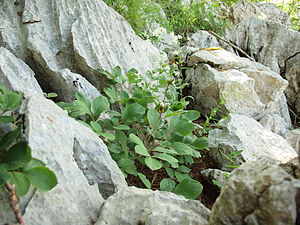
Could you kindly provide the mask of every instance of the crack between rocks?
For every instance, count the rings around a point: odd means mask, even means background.
[[[300,54],[300,51],[299,51],[294,54],[290,56],[286,59],[284,61],[284,66],[280,68],[280,74],[285,80],[286,78],[285,74],[286,72],[286,65],[287,61],[293,58],[297,55]]]

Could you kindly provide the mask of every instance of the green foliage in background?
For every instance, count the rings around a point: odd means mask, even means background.
[[[280,3],[276,5],[279,7],[284,11],[290,16],[292,25],[292,29],[293,29],[300,32],[300,1],[298,0],[292,0],[287,2],[283,1],[280,5]]]
[[[189,33],[193,33],[199,30],[211,30],[217,33],[223,33],[224,30],[229,24],[227,20],[223,15],[222,17],[221,7],[222,1],[214,1],[210,2],[206,1],[197,1],[197,3],[187,4],[182,3],[182,0],[156,0],[156,2],[160,4],[165,12],[171,27],[175,34],[183,35],[183,36],[187,37]]]
[[[76,100],[71,103],[58,103],[63,109],[67,110],[70,116],[77,119],[93,130],[105,141],[112,156],[126,176],[129,174],[140,177],[140,179],[147,188],[151,188],[155,178],[151,182],[142,172],[138,170],[138,165],[142,165],[154,171],[164,169],[169,176],[160,181],[160,190],[169,191],[182,195],[187,198],[194,199],[198,197],[202,190],[202,186],[199,181],[192,179],[189,175],[190,170],[189,165],[193,163],[195,158],[201,157],[200,150],[208,148],[207,138],[200,136],[200,131],[202,127],[193,122],[200,117],[200,112],[193,110],[185,110],[189,102],[181,96],[180,92],[186,85],[173,68],[164,67],[155,72],[149,72],[144,76],[140,75],[137,70],[131,69],[124,75],[119,67],[115,67],[111,73],[106,71],[101,71],[102,74],[107,76],[109,83],[113,85],[104,89],[105,96],[100,96],[92,100],[88,100],[85,96],[80,93],[76,94]],[[122,87],[127,86],[126,91]],[[103,119],[105,113],[107,119]]]
[[[156,23],[165,28],[170,32],[180,35],[187,36],[187,34],[201,29],[206,30],[212,30],[218,33],[222,33],[229,23],[221,14],[220,8],[222,1],[216,1],[208,3],[207,1],[201,1],[200,3],[188,4],[183,4],[181,0],[104,0],[107,4],[113,8],[129,22],[137,34],[143,37],[144,31],[145,33],[146,24]]]
[[[0,139],[0,188],[7,182],[14,185],[17,196],[22,196],[27,193],[31,184],[38,189],[44,191],[49,191],[57,184],[57,180],[55,174],[45,166],[44,162],[32,157],[29,145],[25,142],[19,140],[22,128],[22,117],[18,117],[16,110],[20,107],[21,99],[21,94],[18,92],[8,90],[2,86],[0,86],[0,124],[1,128]]]

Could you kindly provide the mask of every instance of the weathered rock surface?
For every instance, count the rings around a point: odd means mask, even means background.
[[[91,1],[83,0],[57,0],[45,3],[38,0],[32,1],[26,1],[23,16],[23,23],[26,23],[26,28],[28,35],[28,48],[32,56],[32,65],[36,65],[40,79],[47,83],[53,82],[53,89],[59,83],[63,86],[62,78],[57,73],[59,70],[67,68],[84,76],[96,87],[100,89],[104,86],[103,77],[97,72],[101,69],[110,70],[115,66],[121,66],[122,69],[127,70],[135,68],[142,73],[152,68],[152,62],[161,58],[159,52],[150,42],[144,41],[136,35],[126,20],[102,1],[94,0]]]
[[[210,212],[200,201],[188,200],[181,196],[176,195],[172,193],[158,191],[154,191],[143,189],[139,189],[134,187],[130,187],[119,192],[107,199],[101,210],[99,218],[95,225],[117,225],[115,224],[129,225],[137,224],[152,225],[208,225],[208,220]]]
[[[229,165],[231,164],[222,154],[230,155],[233,152],[243,150],[237,157],[235,160],[237,164],[249,161],[255,161],[261,157],[267,157],[275,163],[280,164],[285,163],[297,157],[298,156],[296,152],[288,143],[284,138],[272,132],[265,128],[258,122],[253,119],[243,115],[235,114],[230,114],[229,119],[220,121],[220,129],[214,129],[209,132],[209,149],[210,147],[209,155],[219,163],[220,168],[229,170],[225,165]]]
[[[34,73],[22,60],[16,57],[7,49],[3,47],[0,47],[0,84],[5,86],[10,89],[23,92],[25,96],[29,96],[34,94],[38,94],[43,95],[43,92],[35,78]]]
[[[212,51],[200,50],[189,57],[188,66],[197,66],[187,70],[187,81],[191,81],[191,89],[190,93],[195,99],[195,108],[207,115],[213,107],[217,107],[221,99],[225,99],[224,106],[227,112],[241,113],[247,115],[256,119],[260,119],[268,113],[273,108],[275,103],[281,98],[288,82],[268,68],[258,63],[237,56],[225,50],[216,50]],[[268,88],[264,88],[267,82]],[[283,117],[287,115],[279,115]]]
[[[17,56],[22,59],[25,59],[26,55],[25,34],[21,26],[21,22],[23,6],[23,1],[0,1],[0,22],[1,20],[0,29],[0,47],[5,47],[11,51]]]
[[[201,30],[192,35],[188,44],[190,46],[200,48],[202,48],[217,47],[221,45],[219,43],[215,36],[212,35],[208,32],[204,30]]]
[[[218,182],[222,185],[224,185],[225,184],[227,180],[230,175],[229,173],[218,169],[213,169],[209,168],[201,172],[201,174],[205,180],[212,184],[214,180]]]
[[[103,202],[103,197],[107,197],[116,191],[127,186],[123,175],[115,163],[111,158],[106,147],[100,139],[90,129],[68,117],[66,113],[52,102],[40,97],[33,96],[29,98],[25,107],[26,119],[26,135],[28,142],[31,147],[33,156],[42,160],[55,172],[58,178],[58,185],[51,192],[44,193],[37,191],[28,204],[24,218],[27,223],[32,224],[92,224],[96,220],[101,206]]]
[[[234,24],[237,24],[246,19],[252,16],[255,16],[261,19],[269,20],[278,23],[288,26],[291,26],[291,21],[290,23],[289,15],[287,14],[271,3],[260,3],[248,2],[247,0],[243,0],[233,5],[230,9],[229,17]]]
[[[292,130],[285,134],[285,138],[291,146],[295,149],[298,154],[300,154],[300,129],[294,129],[296,130]]]
[[[243,224],[247,225],[260,224],[285,225],[292,225],[296,224],[297,206],[299,211],[300,203],[299,195],[300,193],[300,181],[294,179],[281,168],[269,162],[265,159],[261,159],[257,161],[246,163],[241,166],[232,172],[230,177],[226,184],[222,189],[219,197],[215,203],[212,209],[210,220],[210,225],[238,225]]]
[[[265,20],[262,20],[254,17],[250,17],[233,27],[230,32],[227,33],[226,38],[244,50],[259,62],[266,66],[270,67],[274,71],[289,81],[289,85],[286,91],[288,101],[292,107],[296,110],[296,114],[300,112],[300,88],[299,84],[300,80],[300,33],[292,30],[283,25]]]
[[[292,126],[291,119],[289,113],[289,111],[286,98],[284,94],[282,94],[282,96],[275,101],[269,108],[269,109],[265,114],[259,121],[262,125],[271,131],[278,134],[282,136],[287,133]]]

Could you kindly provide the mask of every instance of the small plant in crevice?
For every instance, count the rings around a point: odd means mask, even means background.
[[[27,142],[20,140],[23,123],[22,116],[18,116],[16,110],[20,107],[21,99],[21,94],[15,91],[11,91],[0,85],[0,166],[0,188],[3,188],[9,192],[10,198],[10,203],[19,224],[24,224],[20,210],[18,197],[24,196],[28,191],[31,185],[42,191],[48,191],[57,185],[57,179],[54,173],[46,167],[42,161],[32,157],[30,148]]]
[[[137,165],[141,165],[150,169],[156,173],[163,168],[168,176],[160,181],[160,190],[173,192],[184,196],[190,199],[196,199],[202,191],[202,186],[200,182],[191,178],[189,174],[190,170],[189,165],[193,163],[195,158],[201,157],[200,150],[208,148],[207,138],[200,136],[201,126],[193,122],[200,117],[200,112],[193,110],[185,110],[188,103],[185,97],[181,96],[180,92],[186,85],[174,68],[163,67],[156,71],[149,72],[144,76],[140,75],[137,70],[131,69],[124,76],[119,66],[115,67],[112,72],[101,71],[101,74],[106,75],[111,86],[103,90],[106,96],[100,96],[90,101],[83,95],[77,92],[76,99],[71,103],[58,103],[63,109],[67,110],[70,116],[75,118],[89,127],[102,138],[107,145],[112,157],[126,176],[129,174],[138,177],[147,188],[151,188],[156,176],[150,181],[147,176],[137,169]],[[127,85],[126,89],[122,88]]]

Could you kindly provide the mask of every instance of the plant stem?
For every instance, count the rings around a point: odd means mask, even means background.
[[[6,182],[5,185],[6,189],[9,191],[10,197],[10,202],[11,206],[16,218],[18,223],[21,225],[25,225],[20,208],[19,204],[19,200],[14,189],[16,189],[8,182]]]
[[[152,186],[157,176],[157,171],[156,171],[153,178],[151,182],[151,186]]]

